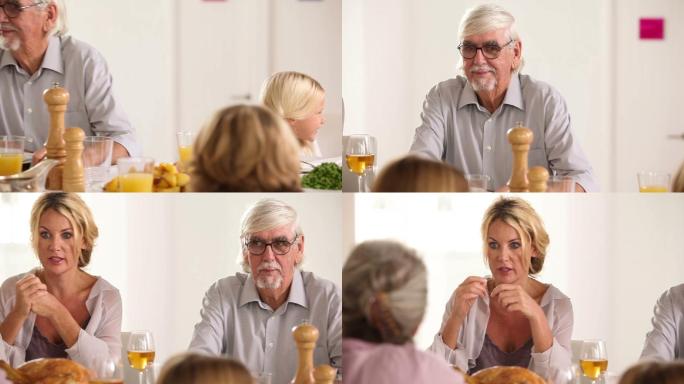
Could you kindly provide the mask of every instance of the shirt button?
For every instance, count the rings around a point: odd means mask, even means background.
[[[31,82],[30,80],[27,84],[30,86],[33,84],[32,80]]]
[[[32,108],[28,108],[27,111],[30,115],[32,112]]]
[[[487,146],[486,149],[487,151],[491,151],[492,149],[492,147],[491,146]]]
[[[268,345],[269,348],[272,348],[274,344],[273,342],[270,342]]]

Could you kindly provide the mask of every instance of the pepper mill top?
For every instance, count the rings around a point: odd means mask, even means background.
[[[310,324],[305,323],[296,327],[293,331],[293,336],[297,344],[315,343],[319,336],[319,332],[317,328]]]
[[[68,91],[61,87],[60,83],[54,83],[52,87],[44,91],[43,96],[45,103],[49,106],[58,106],[62,105],[66,106],[68,104],[70,96]]]
[[[510,144],[515,145],[529,145],[532,143],[534,136],[532,130],[523,126],[522,122],[518,122],[516,127],[509,129],[507,133],[507,137]]]

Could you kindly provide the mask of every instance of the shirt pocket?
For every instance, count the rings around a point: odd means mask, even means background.
[[[548,160],[546,155],[546,151],[542,148],[538,149],[530,149],[528,156],[528,165],[530,168],[536,166],[541,166],[548,169]]]

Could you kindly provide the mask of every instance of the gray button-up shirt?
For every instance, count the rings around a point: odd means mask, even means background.
[[[339,290],[332,282],[316,277],[312,273],[295,270],[288,299],[275,311],[260,299],[252,276],[241,273],[220,280],[211,286],[205,296],[201,313],[202,320],[196,325],[189,350],[212,355],[226,355],[242,362],[251,371],[256,373],[267,372],[273,374],[273,384],[287,384],[293,379],[296,371],[298,355],[292,332],[292,328],[306,321],[319,329],[319,336],[314,353],[314,366],[321,364],[329,364],[341,370],[342,364],[342,355],[341,296]]]
[[[62,37],[52,36],[40,68],[31,76],[20,67],[9,51],[0,50],[0,135],[28,136],[34,140],[28,146],[26,151],[34,151],[43,146],[47,139],[49,131],[49,113],[43,98],[43,92],[57,83],[69,91],[70,97],[65,116],[65,127],[81,127],[86,135],[113,136],[115,141],[124,146],[132,156],[140,155],[140,150],[135,138],[133,129],[121,106],[113,96],[111,76],[104,58],[92,47],[71,37]]]
[[[645,344],[641,355],[641,359],[654,359],[667,361],[684,358],[684,284],[682,284],[671,288],[664,292],[658,300],[655,306],[652,321],[653,329],[647,333]]]
[[[416,130],[410,151],[449,163],[466,174],[487,174],[491,179],[488,189],[494,190],[504,186],[510,178],[512,167],[512,150],[507,138],[507,131],[519,122],[533,131],[534,139],[530,147],[528,162],[530,167],[543,166],[552,174],[574,176],[576,181],[588,191],[599,191],[593,176],[591,167],[573,134],[570,125],[570,118],[565,101],[557,91],[547,84],[534,80],[526,75],[513,75],[501,106],[493,114],[479,104],[476,94],[466,78],[461,76],[440,83],[430,90],[423,105],[422,124]]]

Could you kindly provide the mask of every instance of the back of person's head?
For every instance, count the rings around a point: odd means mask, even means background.
[[[265,107],[239,105],[219,110],[197,136],[194,146],[195,157],[191,167],[191,189],[196,192],[292,192],[301,191],[300,180],[299,146],[291,130],[281,118]]]
[[[424,316],[427,296],[427,274],[425,266],[415,251],[393,241],[366,241],[356,246],[345,263],[343,270],[343,337],[361,339],[369,342],[403,344],[411,341]]]
[[[645,361],[632,366],[620,378],[619,384],[684,384],[684,361],[663,362],[653,361]]]
[[[443,162],[427,159],[412,155],[395,160],[388,165],[380,172],[373,185],[372,192],[468,192],[468,184],[461,172],[449,165]]]
[[[672,183],[672,192],[680,192],[680,193],[684,192],[684,162],[683,162],[676,173]]]
[[[254,381],[249,372],[240,362],[223,357],[216,357],[193,354],[182,354],[169,359],[162,369],[157,384],[253,384]]]
[[[289,71],[287,72],[279,72],[272,75],[264,84],[261,95],[261,100],[264,105],[286,119],[297,120],[301,120],[306,118],[317,112],[318,105],[325,95],[325,91],[318,81],[303,73]]]

